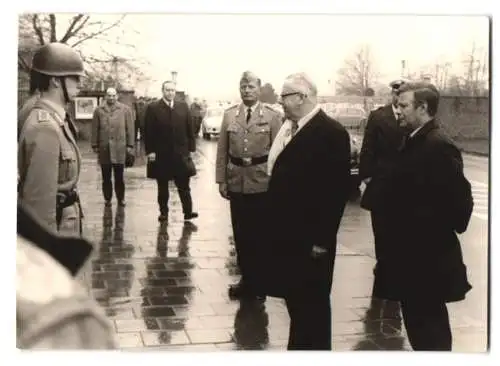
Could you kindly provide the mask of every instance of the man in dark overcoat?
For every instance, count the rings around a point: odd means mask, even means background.
[[[373,111],[369,115],[364,133],[360,157],[359,171],[361,179],[365,182],[366,186],[361,202],[361,207],[371,212],[371,220],[375,242],[375,253],[377,261],[384,254],[385,246],[384,244],[387,231],[392,227],[391,223],[385,221],[385,216],[379,213],[384,206],[384,202],[381,199],[380,193],[387,181],[388,175],[394,165],[400,148],[407,130],[404,126],[401,126],[398,119],[397,110],[398,93],[399,87],[405,82],[402,80],[396,80],[390,84],[392,91],[392,102]]]
[[[392,224],[383,213],[384,203],[380,194],[394,165],[403,141],[408,132],[407,128],[401,125],[397,112],[397,104],[400,85],[404,84],[405,80],[398,79],[390,83],[392,99],[390,103],[375,110],[369,114],[364,133],[360,156],[359,171],[360,177],[366,185],[360,204],[362,208],[370,211],[374,242],[375,256],[378,262],[387,250],[388,232],[392,229]],[[400,314],[399,303],[373,297],[373,303],[379,302],[385,317],[401,319]],[[380,305],[373,304],[375,308]]]
[[[266,281],[262,285],[264,294],[284,298],[290,317],[289,350],[331,350],[332,346],[330,298],[338,229],[349,194],[350,168],[350,141],[348,132],[340,123],[327,116],[317,103],[317,88],[307,75],[300,73],[289,76],[285,81],[280,97],[286,119],[272,145],[268,162],[268,172],[271,176],[268,191],[268,213],[267,246],[268,254],[261,262],[267,273]]]
[[[412,131],[402,149],[396,165],[382,194],[385,204],[384,215],[392,223],[388,242],[387,255],[379,259],[375,279],[375,296],[400,302],[405,326],[413,350],[431,350],[450,351],[452,346],[452,336],[446,303],[463,300],[470,288],[457,234],[466,231],[472,212],[473,202],[470,184],[464,175],[461,153],[440,128],[436,116],[439,100],[439,92],[431,83],[415,82],[401,85],[397,109],[402,121]]]
[[[191,158],[191,152],[195,152],[196,148],[189,107],[184,101],[174,100],[176,93],[176,84],[171,81],[165,81],[162,86],[163,98],[148,104],[145,115],[145,149],[148,160],[153,163],[149,165],[153,171],[151,176],[157,180],[158,192],[158,201],[160,213],[159,222],[168,222],[169,181],[173,180],[177,188],[181,202],[185,221],[198,217],[198,213],[194,212],[190,188],[190,177],[195,175],[193,162]]]

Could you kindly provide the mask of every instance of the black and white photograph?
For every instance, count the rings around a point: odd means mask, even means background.
[[[92,349],[171,352],[310,351],[351,352],[367,351],[436,352],[483,354],[490,351],[490,181],[492,66],[492,17],[486,15],[185,13],[33,13],[18,13],[18,127],[16,286],[16,348],[53,350]]]

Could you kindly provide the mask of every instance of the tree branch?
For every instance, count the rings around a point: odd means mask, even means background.
[[[89,26],[88,21],[90,20],[90,16],[87,15],[85,19],[82,21],[81,22],[79,26],[73,31],[73,36],[74,36],[78,35],[85,26]]]
[[[120,24],[125,17],[127,15],[122,15],[117,21],[106,27],[83,38],[72,44],[72,47],[74,47],[81,43],[93,38],[115,27]]]
[[[50,15],[49,13],[50,31],[50,42],[57,42],[56,29],[56,18],[55,14],[51,13]]]
[[[22,69],[21,70],[25,71],[29,71],[30,69],[30,67],[26,61],[22,56],[18,54],[18,67]]]
[[[40,45],[44,45],[45,43],[42,30],[38,24],[38,14],[34,14],[32,20],[32,25],[35,32],[38,38]]]
[[[74,16],[66,32],[59,42],[64,43],[65,43],[72,37],[77,34],[78,30],[82,29],[80,27],[76,29],[74,29],[76,25],[84,15],[83,14],[79,14],[75,16]],[[88,20],[88,16],[87,19],[85,20]],[[84,20],[83,25],[85,22]]]

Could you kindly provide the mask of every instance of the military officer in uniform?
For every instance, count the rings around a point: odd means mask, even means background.
[[[268,187],[267,160],[270,148],[281,126],[282,122],[280,114],[269,106],[259,102],[261,80],[254,74],[248,71],[243,73],[240,83],[241,104],[233,106],[226,110],[224,115],[217,149],[216,168],[216,181],[219,185],[220,194],[230,201],[231,218],[237,257],[237,261],[241,276],[240,282],[229,287],[229,296],[233,298],[254,298],[259,296],[255,289],[259,272],[259,259],[266,253],[260,236],[264,226],[267,222],[266,215],[266,192]]]
[[[33,58],[31,76],[31,84],[40,91],[40,98],[36,101],[21,128],[18,144],[18,200],[33,210],[36,216],[52,229],[67,235],[82,235],[82,215],[77,188],[80,173],[81,157],[76,141],[76,128],[64,107],[78,94],[80,77],[84,76],[84,69],[82,60],[78,53],[68,46],[60,43],[51,43],[41,47],[35,54]]]

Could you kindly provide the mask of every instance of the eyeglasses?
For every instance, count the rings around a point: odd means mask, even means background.
[[[292,92],[290,93],[282,94],[281,93],[280,98],[283,99],[289,96],[296,95],[302,95],[302,93],[298,92]]]

